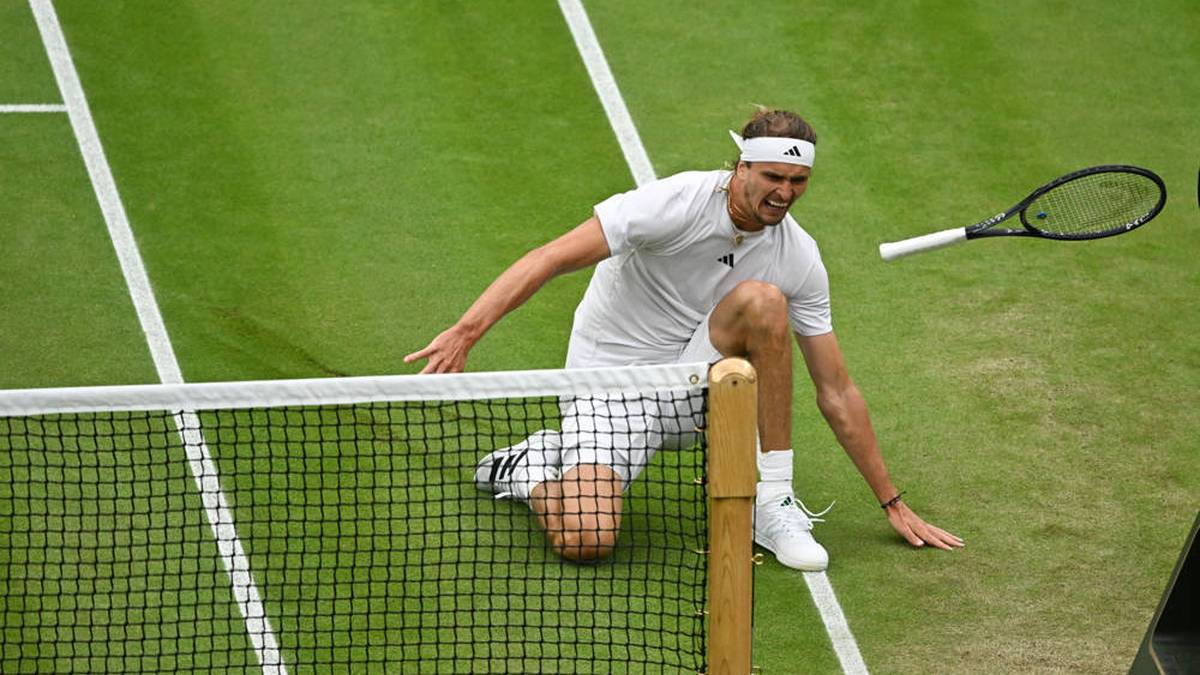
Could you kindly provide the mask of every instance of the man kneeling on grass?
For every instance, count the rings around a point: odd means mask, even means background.
[[[795,460],[791,446],[792,334],[798,342],[823,416],[879,501],[892,527],[913,546],[962,547],[962,539],[921,519],[902,500],[886,469],[864,400],[849,375],[831,323],[828,278],[815,241],[788,213],[808,187],[817,137],[809,124],[793,112],[760,109],[734,138],[741,152],[734,170],[684,172],[611,197],[595,206],[593,216],[563,235],[521,257],[487,288],[457,323],[404,361],[428,360],[422,373],[462,372],[469,351],[492,325],[555,276],[596,265],[594,276],[576,312],[567,355],[567,368],[716,361],[723,357],[745,357],[756,367],[759,380],[760,479],[755,510],[754,539],[787,566],[803,570],[825,570],[829,554],[812,536],[814,517],[793,493],[792,479]],[[528,503],[557,554],[572,560],[593,560],[607,555],[615,546],[620,524],[622,494],[659,447],[687,442],[693,413],[687,405],[637,404],[632,412],[625,401],[576,401],[564,404],[562,431],[544,430],[511,447],[491,453],[478,464],[475,479],[479,488]]]

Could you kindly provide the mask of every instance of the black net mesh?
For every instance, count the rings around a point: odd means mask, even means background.
[[[654,425],[605,418],[664,407],[661,396],[633,405],[585,404],[589,419],[579,419],[578,398],[567,405],[556,397],[458,402],[403,402],[202,412],[196,415],[126,412],[0,417],[0,672],[257,670],[268,631],[288,672],[366,671],[419,673],[672,672],[703,671],[706,525],[703,434],[653,454],[621,500],[619,536],[605,558],[585,563],[566,561],[552,549],[529,505],[518,499],[496,499],[537,472],[535,464],[594,460],[586,451],[616,452],[620,472],[637,473],[640,454],[671,435]],[[229,508],[251,577],[231,577],[226,568],[234,543],[215,538],[218,498]],[[268,623],[246,620],[234,586],[253,584]],[[545,507],[548,484],[569,495],[594,492],[597,484],[551,481],[534,493]],[[179,425],[198,422],[204,442],[185,447]],[[477,463],[491,452],[516,445],[480,470],[486,491],[476,484]],[[560,535],[573,514],[586,521],[596,513],[564,514],[568,499],[558,499]],[[542,445],[522,454],[532,434]]]

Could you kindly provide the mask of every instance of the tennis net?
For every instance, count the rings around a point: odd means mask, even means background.
[[[9,391],[0,393],[0,668],[2,672],[261,669],[271,673],[339,670],[405,672],[712,672],[709,633],[717,622],[742,623],[742,614],[711,615],[708,455],[709,379],[706,364],[636,368]],[[555,554],[526,503],[497,499],[476,485],[477,462],[496,450],[529,443],[530,438],[558,438],[561,447],[613,452],[619,474],[638,474],[638,451],[660,447],[623,495],[616,546],[599,562],[571,563]],[[738,534],[736,575],[749,568],[749,528]],[[750,418],[749,447],[753,449],[753,403],[728,418]],[[744,487],[724,493],[746,502]],[[749,603],[748,588],[735,603]]]

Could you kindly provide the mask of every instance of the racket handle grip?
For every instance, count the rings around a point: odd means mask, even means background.
[[[880,255],[883,260],[888,261],[916,253],[952,245],[966,240],[966,228],[958,227],[895,242],[879,244]]]

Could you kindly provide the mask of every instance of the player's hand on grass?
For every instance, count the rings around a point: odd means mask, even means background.
[[[450,373],[461,372],[465,369],[465,365],[468,353],[474,342],[467,337],[456,327],[452,327],[440,334],[424,348],[404,357],[404,363],[410,363],[424,359],[428,361],[420,373]]]
[[[927,523],[914,513],[902,500],[885,509],[889,522],[896,531],[913,546],[918,547],[929,545],[945,550],[964,547],[964,541],[955,535],[931,524]]]

